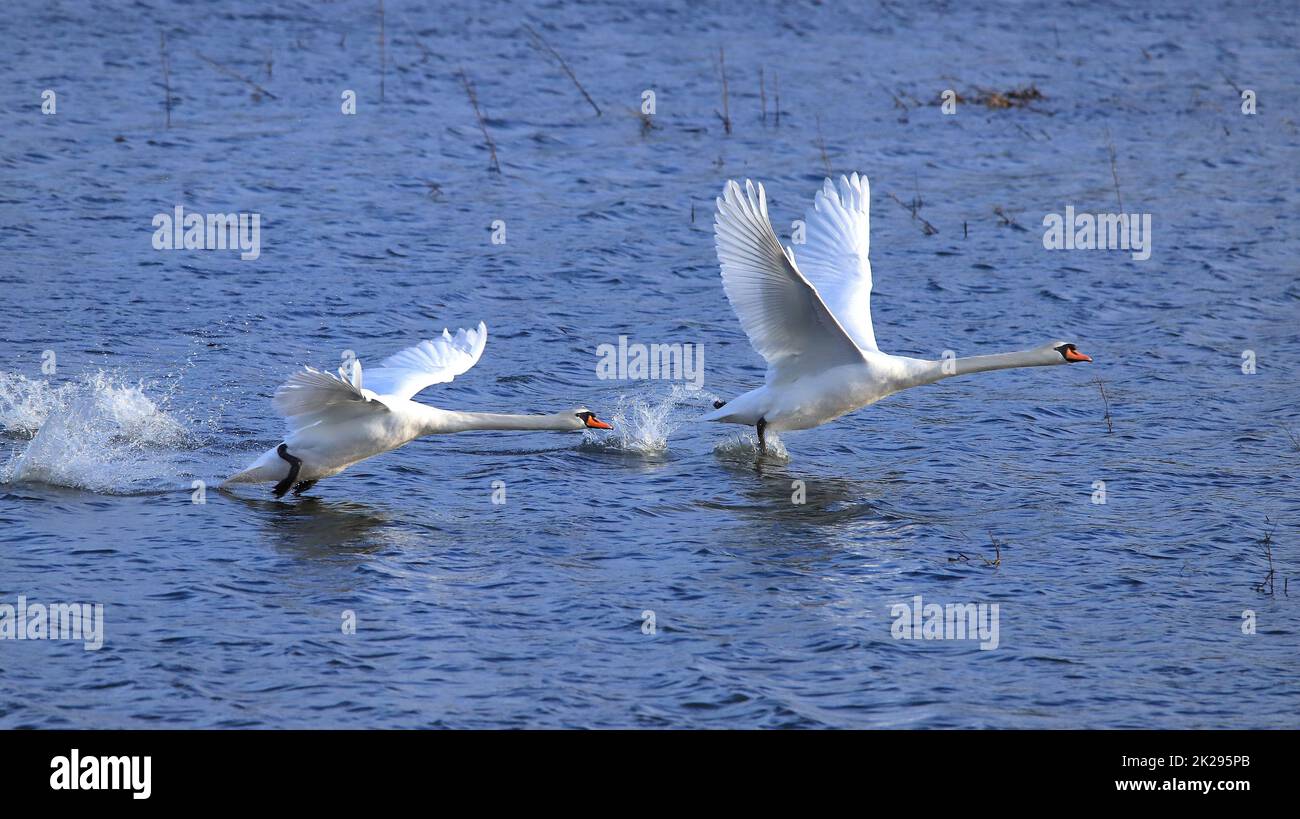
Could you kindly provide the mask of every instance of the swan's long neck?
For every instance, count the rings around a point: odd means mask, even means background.
[[[981,372],[997,370],[1051,365],[1058,362],[1044,357],[1041,350],[1023,350],[1014,352],[931,361],[927,361],[922,378],[921,383],[930,383],[945,378]]]
[[[482,430],[537,430],[562,431],[575,429],[575,419],[563,413],[548,415],[529,415],[477,412],[463,412],[440,410],[428,420],[426,427],[426,434],[435,434]]]

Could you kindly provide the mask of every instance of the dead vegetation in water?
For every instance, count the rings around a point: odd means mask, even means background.
[[[656,127],[652,119],[651,115],[639,110],[633,110],[632,114],[638,118],[640,125],[640,132],[643,137],[649,134]]]
[[[462,67],[459,74],[464,90],[471,105],[484,139],[484,144],[488,148],[490,159],[489,170],[498,174],[502,173],[498,159],[495,142],[488,131],[486,119],[480,108],[476,88]]]
[[[165,31],[160,31],[160,58],[165,94],[166,128],[170,128],[171,121],[172,99],[173,100],[170,83],[170,60],[167,49]]]
[[[974,86],[964,94],[954,91],[956,103],[981,105],[992,110],[1004,110],[1016,108],[1032,109],[1033,104],[1047,99],[1034,83],[1002,91]],[[941,94],[930,104],[942,105],[944,101]]]
[[[920,194],[918,183],[915,194],[910,202],[905,202],[892,192],[888,194],[890,198],[910,213],[913,221],[919,221],[924,235],[935,235],[940,231],[919,213],[924,204]]]
[[[1001,548],[1002,545],[993,534],[990,529],[988,533],[991,543],[994,548],[994,558],[991,560],[981,555],[979,558],[983,562],[983,566],[996,568],[1000,566],[1002,561]],[[959,562],[968,563],[972,563],[971,558],[963,553],[958,552],[956,556],[947,558],[949,563]]]
[[[1113,433],[1113,425],[1108,396],[1104,383],[1098,376],[1092,380],[1097,387],[1104,404],[1105,410],[1104,419],[1107,425],[1108,433]]]
[[[774,86],[775,125],[779,127],[781,120],[781,108],[779,86],[779,76],[775,71],[773,75]]]
[[[1255,592],[1275,597],[1275,588],[1276,572],[1273,561],[1272,546],[1272,535],[1277,526],[1266,516],[1265,521],[1267,528],[1262,538],[1256,542],[1263,552],[1266,561],[1267,573],[1262,581],[1254,587]],[[1284,578],[1284,595],[1289,595],[1288,590],[1289,580]]]
[[[1278,423],[1278,425],[1288,437],[1293,447],[1296,451],[1300,452],[1300,439],[1291,430],[1287,425]]]
[[[1019,231],[1026,231],[1013,214],[1001,206],[994,206],[992,209],[993,214],[998,217],[1000,225],[1012,228]]]
[[[817,145],[819,148],[821,157],[827,177],[834,178],[833,170],[827,153],[826,146],[821,127],[820,116],[816,114],[817,140]]]
[[[525,24],[523,28],[529,35],[535,48],[539,51],[548,54],[555,60],[587,102],[593,109],[598,117],[602,115],[602,111],[583,85],[562,55],[536,31],[532,27]]]
[[[922,107],[926,104],[905,90],[900,89],[896,92],[882,83],[881,88],[891,97],[894,107],[902,111],[898,119],[900,123],[905,124],[909,123],[909,113],[911,109]]]
[[[1108,156],[1113,179],[1119,212],[1123,213],[1124,210],[1118,175],[1115,147],[1110,135],[1108,127],[1105,132],[1107,143]]]
[[[248,86],[252,92],[252,97],[255,102],[260,102],[263,96],[273,100],[279,100],[273,93],[251,79],[237,71],[201,53],[196,51],[196,55],[205,62],[224,75],[237,80]],[[167,96],[170,100],[170,92]]]
[[[385,102],[386,71],[387,57],[386,51],[387,47],[387,40],[384,1],[378,0],[378,24],[379,32],[378,45],[380,68],[380,102]]]
[[[732,123],[729,108],[729,87],[725,62],[725,49],[719,45],[718,61],[716,66],[721,82],[721,95],[722,111],[713,111],[723,123],[725,134],[730,135],[732,131]]]

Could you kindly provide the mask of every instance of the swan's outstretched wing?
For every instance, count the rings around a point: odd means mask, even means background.
[[[362,387],[362,373],[360,361],[353,361],[350,374],[341,368],[338,376],[308,367],[290,376],[289,380],[277,389],[273,398],[273,406],[286,420],[291,433],[323,421],[340,422],[377,412],[389,412],[388,408],[374,392]]]
[[[855,173],[850,177],[841,176],[838,191],[830,179],[826,179],[822,190],[816,194],[814,204],[805,214],[806,243],[791,249],[799,270],[813,283],[828,308],[860,349],[873,351],[878,349],[874,335],[870,309],[872,277],[869,261],[869,184],[866,176]]]
[[[747,180],[744,194],[737,183],[730,180],[718,201],[715,217],[715,244],[722,272],[724,290],[754,349],[768,361],[768,382],[780,382],[805,373],[862,360],[861,351],[826,306],[814,285],[803,275],[780,244],[768,219],[764,189]]]
[[[482,354],[487,338],[487,328],[481,321],[475,330],[460,329],[453,337],[447,329],[442,335],[401,351],[383,361],[380,366],[366,373],[366,387],[382,397],[393,396],[407,400],[429,386],[452,381],[455,376],[463,374],[475,365]]]

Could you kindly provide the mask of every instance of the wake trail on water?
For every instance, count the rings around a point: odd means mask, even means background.
[[[0,452],[0,484],[41,483],[109,494],[133,494],[177,488],[177,480],[193,477],[185,468],[194,465],[194,451],[204,446],[203,437],[190,428],[199,421],[192,419],[181,420],[168,409],[169,399],[160,399],[162,406],[147,394],[151,387],[143,382],[131,383],[118,373],[100,370],[62,383],[0,371],[0,446],[8,445],[9,453]]]

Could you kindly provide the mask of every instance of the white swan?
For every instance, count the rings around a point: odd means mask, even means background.
[[[1071,343],[1057,340],[1025,351],[934,361],[890,355],[877,349],[870,312],[871,274],[869,262],[869,186],[866,176],[841,177],[838,191],[828,178],[805,217],[805,245],[783,249],[768,218],[764,189],[747,180],[744,194],[735,181],[728,181],[715,213],[715,241],[724,290],[754,349],[768,362],[765,384],[730,401],[715,403],[715,409],[701,420],[756,426],[761,450],[766,450],[765,430],[797,430],[818,426],[904,389],[930,383],[952,376],[992,370],[1092,361]]]
[[[289,435],[247,468],[227,479],[226,484],[277,481],[273,494],[280,498],[293,486],[296,495],[320,479],[336,475],[352,464],[395,449],[421,436],[479,430],[550,430],[613,429],[584,407],[548,415],[520,415],[442,410],[410,400],[427,386],[449,382],[474,366],[483,352],[488,333],[482,321],[475,330],[459,330],[454,337],[445,329],[442,336],[398,352],[362,376],[361,362],[353,360],[350,368],[340,367],[338,376],[308,367],[294,375],[274,393],[273,407],[287,419]]]

